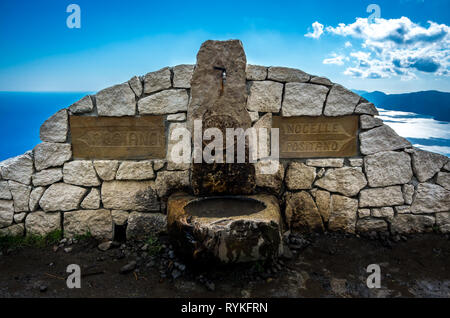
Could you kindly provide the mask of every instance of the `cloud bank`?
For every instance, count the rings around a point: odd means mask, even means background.
[[[349,62],[344,74],[354,77],[365,78],[384,78],[398,76],[405,80],[417,78],[417,74],[424,73],[439,75],[450,75],[450,27],[444,24],[440,24],[430,21],[426,27],[413,22],[407,16],[396,19],[389,19],[377,18],[374,23],[369,23],[368,18],[357,18],[355,22],[348,24],[341,23],[336,26],[324,26],[317,21],[313,23],[314,32],[304,35],[318,39],[324,33],[349,39],[356,42],[346,41],[345,48],[353,50],[348,54]],[[343,65],[346,58],[338,58],[336,54],[331,58],[323,60],[323,64],[332,64]]]

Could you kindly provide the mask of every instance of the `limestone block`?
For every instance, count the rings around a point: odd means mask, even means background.
[[[436,182],[439,186],[440,185],[447,190],[450,190],[450,173],[442,172],[438,172],[436,180]]]
[[[36,211],[39,207],[39,202],[42,196],[45,191],[45,187],[35,187],[31,192],[29,198],[29,211],[34,212],[32,211]]]
[[[87,190],[81,187],[63,183],[56,183],[47,188],[40,200],[39,203],[41,207],[45,212],[56,211],[66,211],[73,210],[77,209]]]
[[[0,181],[0,199],[3,200],[11,200],[12,198],[11,192],[10,191],[9,186],[7,181]]]
[[[283,84],[277,82],[269,81],[250,81],[249,84],[249,95],[247,101],[247,108],[249,111],[268,112],[272,112],[276,113],[280,111],[281,105],[282,96],[283,88]]]
[[[136,112],[136,99],[135,94],[128,83],[123,83],[104,89],[100,91],[96,94],[96,102],[98,114],[100,116],[134,116]]]
[[[310,166],[319,167],[343,167],[344,161],[344,159],[340,158],[326,158],[322,159],[307,159],[306,161],[306,165]]]
[[[23,236],[25,228],[23,223],[21,224],[14,224],[10,226],[3,228],[0,229],[0,237],[3,236],[10,236],[14,237]]]
[[[332,207],[330,216],[328,224],[328,229],[331,231],[340,231],[346,233],[355,233],[355,229],[357,216],[358,204],[358,200],[339,195],[332,195]]]
[[[85,235],[89,233],[95,238],[99,240],[113,240],[113,226],[111,212],[105,209],[98,210],[79,210],[64,213],[64,237],[72,238],[78,235]]]
[[[35,147],[33,151],[34,155],[34,162],[36,170],[40,171],[47,168],[52,167],[62,166],[66,161],[70,160],[72,156],[71,145],[62,143],[55,143],[43,142]],[[31,178],[31,172],[30,175]]]
[[[66,142],[68,133],[68,115],[66,109],[62,109],[55,114],[49,118],[41,125],[40,130],[40,140],[47,142],[58,142],[62,143]]]
[[[34,186],[46,186],[61,181],[63,178],[62,168],[51,168],[49,169],[42,170],[38,172],[37,172],[32,175],[32,182]]]
[[[98,175],[102,180],[106,181],[110,181],[115,179],[117,170],[120,163],[116,160],[95,160],[93,164]]]
[[[65,183],[76,185],[85,186],[100,186],[100,181],[98,178],[95,170],[92,161],[84,160],[74,160],[76,161],[71,161],[64,164],[63,171],[63,179]]]
[[[447,157],[439,154],[421,150],[415,148],[412,152],[412,164],[414,172],[419,182],[423,182],[428,180],[433,177],[436,173],[440,171],[443,166],[447,163],[448,159]]]
[[[99,209],[100,207],[101,200],[100,197],[100,193],[98,189],[96,188],[92,188],[88,195],[84,198],[81,204],[81,207],[84,209]]]
[[[412,213],[416,213],[420,214],[422,213],[445,212],[450,210],[450,191],[449,191],[438,185],[429,183],[421,183],[417,185],[416,193],[413,201],[411,205],[411,209]]]
[[[12,224],[13,223],[14,209],[14,205],[12,200],[0,200],[0,228],[3,228],[8,226]]]
[[[31,188],[31,186],[26,185],[13,181],[9,180],[11,181],[8,181],[9,187],[13,198],[14,204],[14,211],[17,212],[29,211],[29,203]]]
[[[402,149],[411,146],[410,142],[404,138],[399,136],[393,129],[386,125],[384,125],[364,132],[360,133],[359,137],[360,139],[360,149],[362,154],[367,155],[373,154],[378,152],[394,150]]]
[[[146,114],[159,115],[169,114],[181,112],[186,112],[189,98],[186,89],[168,89],[143,98],[138,101],[138,105],[139,113],[142,115]]]
[[[171,75],[170,68],[166,67],[154,72],[147,73],[144,77],[144,93],[147,94],[167,89],[171,87]]]
[[[389,186],[391,187],[379,188],[365,189],[361,190],[359,198],[359,207],[379,207],[399,205],[404,205],[404,200],[403,195],[400,186]]]
[[[285,212],[286,219],[290,229],[293,231],[301,233],[323,232],[324,228],[321,216],[317,207],[313,199],[309,193],[304,191],[293,193],[287,192],[285,196],[285,201],[286,205]]]
[[[140,161],[136,162],[130,161],[125,161],[121,163],[118,169],[116,176],[116,180],[144,180],[153,179],[155,176],[152,165],[152,161],[148,160]]]
[[[373,155],[366,156],[364,159],[364,166],[369,186],[374,187],[380,187],[392,185],[409,183],[413,175],[410,156],[407,153],[401,152],[386,151],[388,152],[380,152]]]
[[[143,86],[141,81],[139,77],[135,76],[128,81],[128,83],[133,91],[137,97],[140,97],[142,94],[143,90]]]
[[[332,192],[337,192],[342,194],[346,196],[352,196],[356,195],[359,191],[367,185],[366,179],[360,168],[354,167],[343,167],[341,168],[329,169],[322,178],[317,180],[314,185]]]
[[[369,115],[361,115],[360,118],[360,128],[363,129],[369,129],[383,125],[383,121],[379,118],[374,117]]]
[[[261,81],[266,79],[267,77],[267,67],[263,66],[247,64],[246,69],[246,76],[247,80],[252,81]]]
[[[93,111],[94,107],[91,96],[87,95],[88,96],[85,96],[80,100],[69,106],[69,111],[73,114],[77,114],[88,113]]]
[[[25,184],[30,184],[31,178],[33,171],[33,161],[32,157],[28,154],[25,154],[10,158],[4,161],[0,162],[1,173],[4,180],[11,180]]]
[[[61,214],[57,212],[55,213],[47,213],[40,211],[37,212],[29,213],[25,220],[25,226],[27,235],[35,235],[44,236],[54,231],[61,229]]]
[[[324,115],[329,116],[334,116],[349,115],[353,114],[356,106],[361,97],[340,85],[336,84],[332,86],[332,87],[328,95],[324,111]]]
[[[378,111],[374,105],[373,103],[365,102],[363,102],[356,106],[355,111],[356,114],[362,114],[375,115],[379,115]]]
[[[285,90],[282,108],[282,116],[300,116],[304,115],[309,116],[321,116],[325,100],[329,89],[325,86],[306,83],[287,83],[285,86]]]
[[[316,168],[307,166],[303,163],[297,162],[291,162],[288,167],[286,175],[286,184],[289,190],[294,190],[307,189],[311,189],[313,183],[316,176]]]
[[[122,210],[132,210],[145,212],[148,211],[159,211],[160,205],[158,198],[156,194],[155,185],[155,181],[106,181],[102,183],[101,192],[101,196],[104,207],[109,209]]]
[[[274,66],[276,67],[269,67],[268,70],[268,74],[267,79],[276,81],[281,82],[308,82],[311,77],[310,75],[300,70],[291,68],[283,67],[278,67]]]
[[[435,222],[435,218],[431,216],[420,215],[404,214],[398,214],[391,222],[391,232],[394,234],[409,234],[427,232],[431,232],[433,226]]]

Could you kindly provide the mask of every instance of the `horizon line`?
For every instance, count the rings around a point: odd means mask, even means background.
[[[43,90],[35,90],[37,91],[31,90],[26,91],[16,90],[0,90],[0,93],[84,93],[95,94],[103,89],[105,89],[109,87],[105,87],[97,91],[92,91],[88,90],[84,91],[79,90],[75,91]],[[362,91],[366,93],[370,93],[379,92],[383,93],[387,95],[391,95],[406,94],[410,93],[429,92],[433,92],[450,93],[450,91],[444,91],[433,89],[428,90],[408,91],[392,93],[388,93],[384,91],[376,90],[372,91],[368,91],[359,89],[353,89],[352,87],[351,91]]]

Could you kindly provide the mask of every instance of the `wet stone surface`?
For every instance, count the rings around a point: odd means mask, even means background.
[[[229,217],[243,215],[247,215],[258,212],[264,209],[265,207],[263,203],[256,200],[248,199],[246,200],[240,197],[209,197],[204,199],[190,202],[186,207],[186,212],[192,216],[205,217]]]
[[[193,74],[191,85],[191,97],[187,116],[189,128],[193,134],[194,121],[202,121],[202,130],[210,128],[218,128],[225,137],[227,128],[241,128],[245,130],[251,126],[251,119],[246,108],[247,93],[246,86],[246,56],[241,42],[237,40],[227,41],[207,41],[203,43],[198,53],[196,67]],[[228,162],[224,163],[204,164],[195,163],[192,167],[192,187],[195,195],[209,195],[221,193],[236,194],[248,194],[253,192],[255,187],[255,172],[254,167],[246,158],[245,163],[237,163],[236,157],[234,163]],[[226,142],[223,141],[223,149],[216,149],[223,152],[222,158],[225,158],[225,152]],[[248,156],[248,146],[246,146],[246,156]],[[238,148],[235,146],[235,156]],[[202,150],[206,144],[202,144]]]
[[[2,249],[0,256],[0,297],[450,297],[450,250],[449,237],[427,234],[410,237],[395,237],[395,241],[381,240],[370,240],[347,236],[326,234],[312,237],[285,235],[284,239],[290,247],[289,252],[276,261],[258,262],[225,266],[194,266],[177,257],[166,237],[161,237],[157,243],[124,243],[113,242],[107,251],[98,250],[98,242],[91,240],[77,242],[66,238],[57,246],[11,250]],[[70,264],[80,264],[82,277],[82,289],[68,289],[65,284],[66,268]],[[381,268],[381,289],[366,288],[366,269],[369,264],[379,264]]]
[[[264,260],[278,256],[281,250],[281,232],[282,224],[280,212],[276,198],[269,195],[214,197],[201,198],[180,194],[174,194],[169,198],[167,210],[167,228],[176,250],[187,257],[199,262],[207,263],[211,260],[219,260],[225,263],[245,262],[259,260]]]

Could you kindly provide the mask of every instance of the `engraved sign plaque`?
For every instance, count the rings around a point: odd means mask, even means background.
[[[165,130],[163,116],[123,117],[102,117],[70,116],[70,126],[73,155],[75,159],[145,159],[164,158],[166,154],[166,149]]]
[[[358,116],[323,117],[310,117],[306,116],[294,117],[289,117],[273,116],[273,128],[279,128],[280,150],[280,158],[302,158],[325,157],[348,157],[357,155],[357,146]]]

